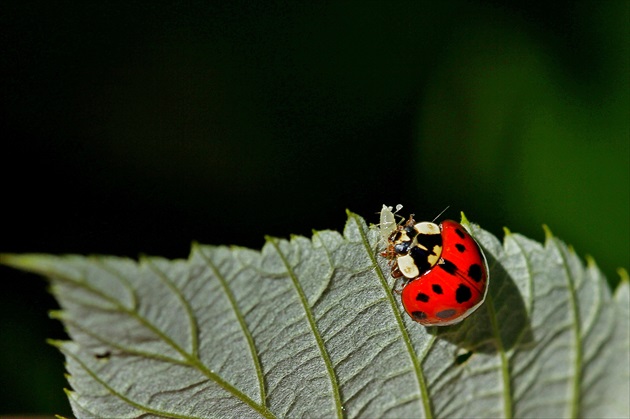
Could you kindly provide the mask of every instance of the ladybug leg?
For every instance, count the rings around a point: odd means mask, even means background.
[[[397,279],[403,276],[403,274],[400,270],[397,264],[396,264],[391,267],[391,276],[396,279]]]
[[[392,293],[395,293],[401,296],[403,287],[398,285],[400,284],[398,280],[396,279],[392,287]]]
[[[393,285],[392,288],[392,292],[401,295],[403,290],[405,287],[409,282],[410,281],[405,278],[404,280],[400,281],[396,280]]]
[[[380,253],[381,256],[385,258],[392,264],[397,255],[395,251],[393,250],[393,246],[390,245],[386,250]]]
[[[392,271],[392,277],[395,278],[395,279],[394,283],[392,287],[392,292],[398,294],[398,295],[402,294],[402,291],[404,287],[408,282],[407,278],[403,278],[400,282],[398,278],[402,277],[402,273],[399,271],[397,271],[398,275],[396,277]]]

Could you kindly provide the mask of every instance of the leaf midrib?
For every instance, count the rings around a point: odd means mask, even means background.
[[[411,359],[420,391],[420,394],[426,419],[431,419],[433,415],[430,399],[426,382],[419,360],[405,326],[403,322],[401,314],[385,277],[376,259],[375,253],[371,247],[365,232],[357,218],[357,215],[347,210],[348,217],[352,218],[361,236],[362,242],[365,249],[379,278],[381,285],[385,292],[385,294],[390,305],[407,351]]]

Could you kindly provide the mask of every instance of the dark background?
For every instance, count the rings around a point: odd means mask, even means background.
[[[266,234],[283,237],[293,234],[310,235],[312,229],[343,229],[346,207],[375,223],[381,204],[402,204],[419,219],[432,219],[449,204],[445,217],[457,219],[462,209],[472,221],[501,236],[503,226],[543,241],[543,222],[582,256],[592,254],[614,285],[618,280],[615,269],[630,266],[630,170],[629,1],[556,2],[478,1],[308,4],[300,2],[175,2],[168,6],[142,2],[21,2],[4,2],[0,16],[0,136],[1,215],[0,252],[101,253],[135,257],[141,253],[177,258],[187,256],[192,239],[209,244],[236,244],[260,249]],[[43,340],[64,337],[61,325],[47,318],[47,311],[56,307],[43,279],[0,267],[1,294],[0,413],[70,413],[64,393],[63,358]]]

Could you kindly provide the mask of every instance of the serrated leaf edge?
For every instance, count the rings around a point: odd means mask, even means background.
[[[550,229],[545,224],[544,228],[546,237],[546,251],[550,250],[548,246],[554,247],[559,257],[560,257],[570,298],[571,312],[573,317],[572,326],[574,333],[574,339],[576,343],[574,346],[576,352],[573,362],[575,369],[573,376],[572,375],[573,382],[571,398],[569,403],[572,417],[575,417],[580,408],[580,402],[579,398],[581,390],[580,385],[581,374],[583,373],[581,365],[583,353],[582,340],[582,326],[580,316],[580,312],[577,302],[576,288],[568,266],[567,253],[574,254],[573,249],[569,246],[565,249],[556,237],[552,234]],[[415,368],[421,393],[422,400],[427,417],[432,417],[431,403],[421,367],[422,361],[428,351],[419,359],[414,349],[406,328],[402,320],[399,309],[392,294],[384,274],[376,260],[374,250],[369,246],[369,242],[363,227],[362,219],[357,215],[347,211],[348,217],[356,223],[364,245],[366,248],[381,282],[381,284],[385,289],[403,337]],[[70,282],[76,286],[84,288],[115,305],[120,310],[132,316],[159,336],[180,353],[189,361],[194,361],[189,354],[165,336],[156,328],[147,321],[146,323],[142,321],[142,317],[134,315],[135,308],[130,309],[122,306],[115,301],[112,301],[108,296],[79,278],[63,277],[58,276],[54,279]],[[0,255],[0,263],[14,266],[24,268],[28,270],[42,272],[37,269],[33,269],[32,260],[23,257],[18,255]],[[619,273],[621,281],[614,291],[614,300],[619,300],[620,296],[628,287],[628,276],[626,271],[620,268]],[[89,374],[98,382],[110,391],[112,390],[92,371],[71,351],[62,351],[73,359]],[[253,400],[249,400],[254,404],[247,403],[264,416],[269,417],[275,417],[269,410],[266,415],[255,407],[257,406],[265,410],[264,401],[264,377],[262,374],[262,369],[258,369],[259,379],[259,383],[261,387],[261,394],[263,402],[263,406],[257,405]],[[173,290],[174,285],[165,277],[164,273],[160,272],[147,258],[142,258],[141,262],[149,262],[148,265],[161,279],[166,280],[166,284]],[[499,338],[497,340],[502,358],[503,379],[506,380],[505,373],[505,366],[509,356],[506,351],[502,349],[502,343]],[[288,263],[275,241],[270,240],[276,249],[286,266],[288,271],[295,283],[297,280]],[[499,336],[496,326],[496,314],[493,309],[492,304],[492,300],[488,300],[488,309],[492,311],[490,316],[495,337]],[[199,361],[190,363],[165,357],[163,360],[192,366],[205,368]],[[586,260],[587,267],[595,267],[595,262],[587,255]],[[506,413],[506,417],[511,417],[513,413],[506,403],[504,408]],[[124,396],[111,392],[133,406],[141,406],[127,400]],[[108,270],[99,258],[95,257],[89,257],[100,264],[103,269]],[[101,339],[88,331],[81,329],[82,331],[99,340],[110,345],[110,342],[105,342]],[[303,293],[299,296],[304,300],[302,302],[307,310],[309,306]],[[512,234],[509,230],[505,229],[504,245],[505,247],[505,240]],[[531,272],[531,267],[529,263],[529,259],[525,257],[528,271]],[[132,353],[128,348],[112,345],[122,350]],[[141,408],[151,413],[161,414],[144,407]],[[233,394],[238,397],[239,390],[233,388]],[[341,409],[341,416],[343,416],[343,408],[339,399],[338,405]],[[530,305],[534,294],[530,292],[529,299]],[[521,342],[523,334],[517,336],[517,341]],[[130,289],[129,283],[123,278],[118,278],[126,281],[125,284]],[[313,331],[317,330],[315,323],[312,323]],[[523,254],[522,246],[516,241],[519,248]],[[250,345],[253,345],[253,340],[249,334]],[[200,251],[202,258],[206,260],[206,256]],[[320,349],[325,348],[322,340]],[[255,355],[255,347],[251,346],[253,353]],[[532,284],[530,279],[528,283],[531,289]],[[187,416],[173,416],[169,413],[173,417],[189,417]],[[150,356],[145,353],[140,353],[144,356]],[[189,318],[191,315],[190,309],[188,310]],[[222,385],[212,377],[208,377],[215,381]],[[184,297],[179,294],[180,300]],[[509,384],[509,375],[506,382]],[[55,317],[56,315],[52,313],[51,317]],[[227,286],[227,284],[222,283],[222,286]],[[506,393],[504,388],[504,399]],[[334,377],[334,368],[332,371]],[[511,400],[506,401],[508,404]],[[209,263],[212,268],[214,266]],[[583,269],[583,265],[579,266]],[[73,326],[78,327],[74,323]],[[193,348],[197,347],[193,344]],[[196,357],[196,352],[193,352]],[[215,377],[221,380],[220,377]],[[56,316],[59,318],[63,316]],[[247,398],[245,394],[242,395]]]

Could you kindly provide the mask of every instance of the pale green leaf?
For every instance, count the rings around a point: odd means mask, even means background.
[[[466,223],[485,251],[491,271],[490,287],[486,303],[465,321],[455,326],[424,328],[403,313],[386,261],[379,254],[383,246],[378,230],[368,227],[360,216],[350,213],[343,236],[333,231],[316,232],[312,239],[293,237],[290,241],[269,238],[262,250],[194,245],[189,260],[144,258],[137,262],[122,258],[36,255],[3,255],[0,262],[47,276],[62,309],[51,314],[65,324],[72,341],[54,342],[65,355],[70,386],[68,396],[76,417],[166,417],[183,418],[230,417],[629,417],[630,307],[627,274],[613,296],[599,270],[590,259],[585,267],[573,251],[548,232],[545,245],[508,232],[503,243],[487,232]]]

